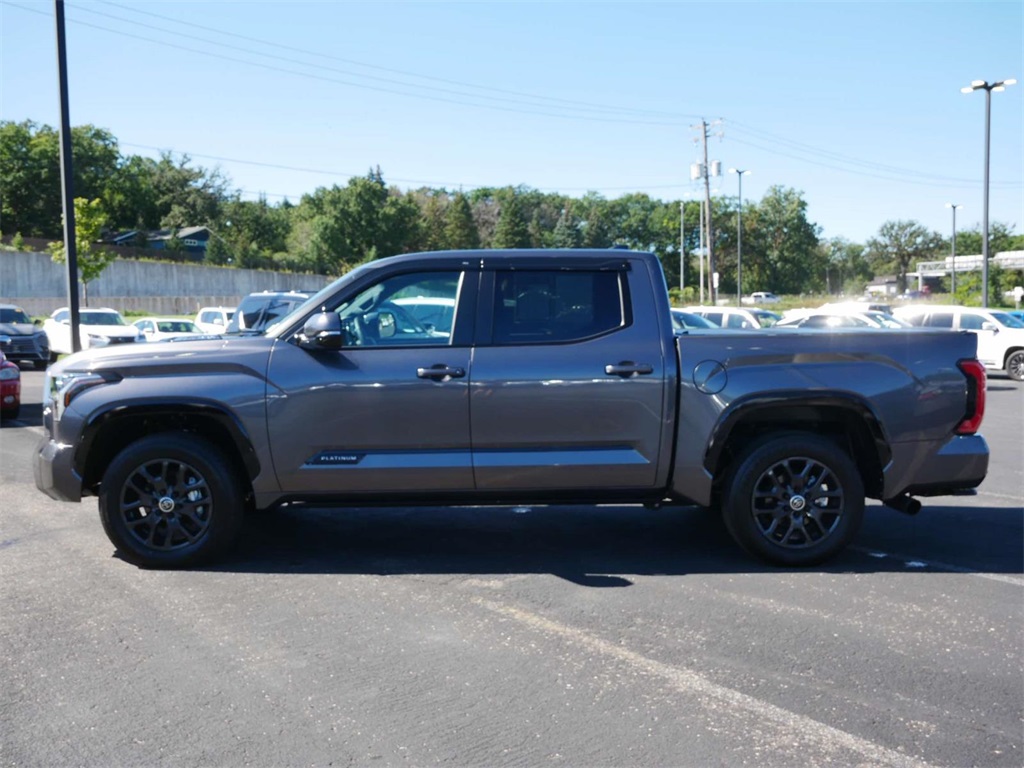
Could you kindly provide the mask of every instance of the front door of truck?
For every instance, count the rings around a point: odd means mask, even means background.
[[[470,399],[476,486],[481,491],[589,490],[595,488],[653,488],[656,483],[665,430],[666,368],[657,320],[652,309],[650,279],[645,270],[630,271],[628,261],[590,265],[575,259],[567,269],[525,265],[485,271],[481,282],[480,325],[489,317],[492,328],[480,330],[474,356]],[[647,306],[635,306],[630,296],[641,296]]]
[[[466,276],[476,272],[438,270],[426,272],[393,274],[325,308],[339,313],[347,336],[343,350],[311,352],[283,339],[276,344],[268,367],[268,432],[275,470],[283,492],[299,494],[388,493],[472,490],[473,484],[470,449],[469,393],[474,287]],[[421,322],[401,304],[401,298],[431,297],[449,300],[454,307],[452,327],[441,329]]]

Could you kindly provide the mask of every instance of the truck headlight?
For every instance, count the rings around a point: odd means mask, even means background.
[[[53,375],[47,374],[44,380],[44,391],[43,395],[44,407],[48,404],[52,406],[55,420],[60,420],[63,413],[75,397],[91,387],[113,382],[117,379],[96,373],[81,371],[66,371]]]

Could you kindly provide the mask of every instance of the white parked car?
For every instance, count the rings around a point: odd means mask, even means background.
[[[1005,311],[990,308],[966,307],[951,305],[910,305],[894,309],[895,315],[917,327],[944,328],[972,331],[978,338],[977,356],[987,370],[1004,372],[1014,380],[1024,381],[1024,322]]]
[[[141,340],[141,335],[136,327],[127,323],[117,310],[107,308],[84,308],[79,310],[79,332],[81,349],[107,346],[112,344],[131,343]],[[44,323],[43,328],[48,338],[51,362],[56,360],[58,354],[71,354],[72,348],[70,321],[70,311],[66,306],[54,311]]]
[[[865,310],[860,311],[846,308],[829,308],[827,305],[816,309],[799,309],[787,311],[776,326],[780,327],[825,328],[856,327],[869,328],[902,329],[912,327],[909,323],[884,312]]]
[[[201,332],[215,334],[224,333],[235,313],[235,308],[219,306],[220,307],[202,307],[197,313],[193,322],[199,328]]]
[[[749,330],[771,327],[780,320],[781,316],[776,313],[766,310],[753,308],[749,309],[733,307],[692,306],[684,308],[685,311],[702,317],[713,325],[724,329]]]
[[[779,302],[780,298],[773,293],[769,292],[755,291],[750,296],[741,298],[741,303],[745,305],[775,304]]]
[[[147,317],[136,321],[132,324],[141,332],[146,342],[152,342],[195,335],[203,333],[192,321],[175,318],[157,317]]]

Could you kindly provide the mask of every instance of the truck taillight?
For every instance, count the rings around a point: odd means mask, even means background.
[[[964,374],[967,380],[967,405],[964,419],[956,426],[955,433],[965,435],[974,434],[980,426],[985,412],[986,392],[986,373],[982,364],[976,359],[965,359],[958,361],[957,366]]]

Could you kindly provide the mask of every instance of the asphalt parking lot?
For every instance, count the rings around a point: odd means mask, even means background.
[[[1024,761],[1024,385],[992,377],[983,431],[992,449],[991,473],[976,496],[926,499],[924,512],[912,518],[873,504],[856,545],[826,567],[800,571],[763,567],[738,551],[713,513],[691,508],[583,507],[306,510],[261,515],[249,524],[241,545],[228,561],[210,569],[174,572],[140,570],[118,559],[100,527],[94,500],[72,505],[51,501],[35,490],[29,460],[39,433],[41,373],[23,372],[23,417],[0,430],[0,660],[2,672],[0,759],[4,765],[489,765],[656,766],[771,765],[1020,766]]]

